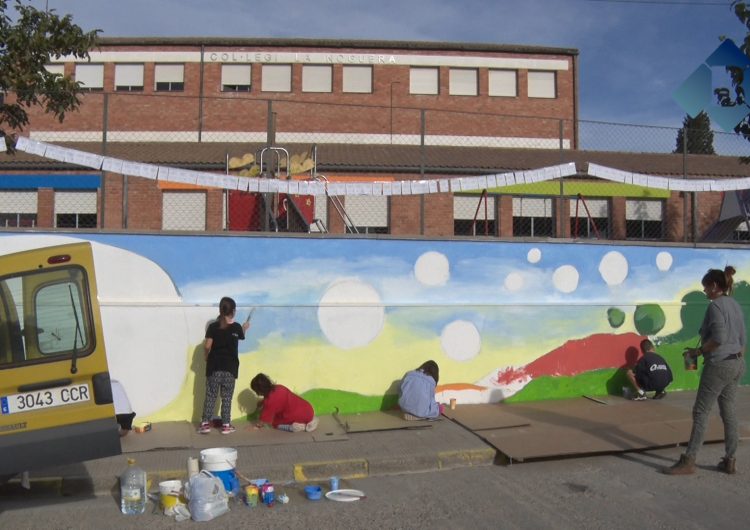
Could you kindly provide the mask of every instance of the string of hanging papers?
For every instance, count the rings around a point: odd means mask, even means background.
[[[576,164],[572,162],[530,170],[516,171],[485,175],[423,180],[352,182],[327,182],[312,180],[300,180],[257,178],[189,170],[170,166],[150,164],[119,159],[34,140],[26,137],[18,137],[15,146],[17,150],[45,158],[103,171],[161,181],[250,192],[340,196],[357,195],[415,195],[433,193],[463,192],[542,182],[577,175]],[[651,188],[679,191],[730,191],[750,188],[750,178],[714,179],[686,179],[649,175],[624,171],[588,162],[587,175],[605,180]],[[0,140],[0,151],[5,151],[5,143]]]

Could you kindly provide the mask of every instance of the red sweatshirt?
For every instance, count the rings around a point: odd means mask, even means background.
[[[273,389],[264,400],[260,417],[260,422],[269,423],[275,428],[282,424],[303,423],[308,423],[314,418],[314,412],[311,404],[282,385],[276,384]]]

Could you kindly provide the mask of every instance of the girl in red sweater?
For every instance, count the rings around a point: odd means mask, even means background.
[[[293,432],[299,432],[303,431],[312,432],[317,428],[318,418],[314,416],[314,411],[311,404],[282,385],[273,383],[267,375],[259,373],[251,380],[250,387],[255,393],[263,398],[262,404],[258,405],[262,408],[256,427],[260,428],[268,424],[277,429]]]

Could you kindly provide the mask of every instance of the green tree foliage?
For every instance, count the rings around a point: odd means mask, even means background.
[[[644,304],[636,307],[634,314],[634,324],[639,334],[644,335],[656,335],[664,326],[666,321],[664,312],[658,304]]]
[[[731,68],[727,68],[730,75],[734,89],[734,95],[730,94],[729,88],[718,88],[714,89],[714,93],[720,106],[730,106],[747,104],[746,95],[741,85],[744,79],[745,72],[739,68]],[[747,2],[741,1],[733,1],[730,6],[738,20],[745,26],[747,33],[742,43],[737,43],[738,47],[746,55],[750,56],[750,8]],[[735,128],[735,132],[743,136],[746,140],[750,141],[750,115],[747,115]],[[741,157],[741,160],[746,163],[750,162],[750,157]]]
[[[688,154],[715,154],[713,143],[714,135],[711,130],[710,117],[702,110],[695,118],[691,118],[688,114],[684,119],[682,128],[678,130],[674,153],[683,153],[683,148],[686,147]],[[684,146],[684,139],[685,131],[687,131],[687,145]]]
[[[619,328],[624,323],[625,317],[625,313],[618,308],[613,308],[607,309],[607,316],[609,324],[613,328]]]
[[[70,15],[58,16],[54,10],[42,11],[36,9],[24,0],[16,0],[10,9],[8,0],[0,0],[0,142],[14,132],[22,130],[28,123],[27,109],[38,105],[63,122],[66,113],[75,110],[80,106],[80,85],[68,77],[49,73],[45,68],[51,57],[71,55],[77,58],[88,58],[88,51],[95,45],[98,31],[85,32],[73,22]],[[11,16],[11,9],[15,11],[15,16]]]

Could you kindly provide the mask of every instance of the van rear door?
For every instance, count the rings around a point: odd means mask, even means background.
[[[121,450],[114,410],[98,301],[91,244],[86,242],[27,251],[0,257],[0,456],[0,476],[40,468],[120,454]]]

